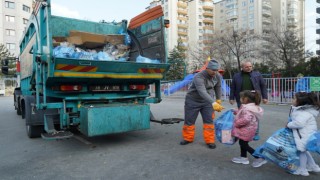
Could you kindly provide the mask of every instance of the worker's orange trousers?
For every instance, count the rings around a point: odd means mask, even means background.
[[[204,124],[203,127],[203,132],[204,140],[206,144],[215,143],[215,132],[214,125],[212,124]],[[194,141],[195,131],[195,125],[189,125],[191,126],[185,125],[184,124],[182,133],[183,135],[183,139],[187,141],[192,142]]]

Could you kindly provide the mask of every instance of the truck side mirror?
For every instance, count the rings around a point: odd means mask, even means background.
[[[169,28],[170,26],[170,20],[166,19],[164,21],[165,28]]]

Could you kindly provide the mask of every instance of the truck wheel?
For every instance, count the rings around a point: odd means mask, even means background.
[[[28,137],[31,138],[37,138],[41,137],[41,133],[43,132],[43,126],[41,125],[36,126],[34,125],[28,125],[26,126]]]
[[[22,111],[20,101],[21,91],[17,89],[15,89],[14,92],[14,102],[15,108],[17,112],[17,115],[22,115]]]
[[[17,111],[17,115],[22,115],[22,113],[21,106],[19,104],[16,110]]]
[[[25,100],[25,114],[26,122],[27,122],[26,128],[28,137],[31,138],[36,138],[41,137],[41,133],[43,132],[43,125],[33,125],[27,124],[30,123],[34,121],[31,119],[35,117],[33,116],[32,115],[32,109],[31,104],[34,103],[34,98],[32,97],[26,97]]]

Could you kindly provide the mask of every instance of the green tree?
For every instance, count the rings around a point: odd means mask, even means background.
[[[303,74],[306,76],[320,76],[320,70],[319,72],[320,66],[320,58],[318,57],[313,57],[306,63],[305,70],[306,72]]]
[[[166,75],[166,80],[178,80],[183,79],[186,71],[186,65],[185,60],[186,56],[185,47],[181,41],[180,39],[178,42],[178,45],[174,47],[172,51],[169,52],[168,63],[170,64],[170,68],[167,74]]]

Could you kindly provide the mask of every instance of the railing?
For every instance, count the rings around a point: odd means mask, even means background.
[[[306,92],[310,92],[310,77],[306,77],[300,78],[293,77],[289,78],[264,78],[265,81],[268,95],[268,99],[269,103],[284,104],[289,104],[292,102],[295,92],[305,91]],[[177,98],[184,98],[186,94],[189,87],[191,86],[192,80],[186,80],[182,81],[161,82],[161,87],[162,97]],[[230,93],[230,88],[232,80],[230,79],[222,80],[222,99],[228,101]],[[149,89],[154,89],[153,87]]]

